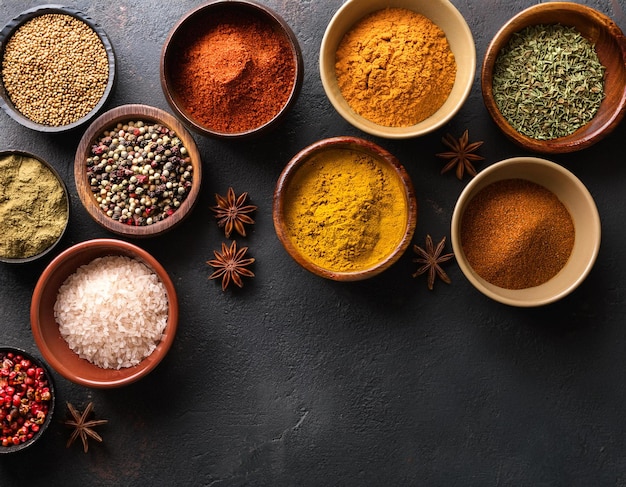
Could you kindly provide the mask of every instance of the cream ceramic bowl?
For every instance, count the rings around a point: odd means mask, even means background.
[[[357,128],[372,135],[392,139],[400,139],[416,137],[432,132],[447,123],[460,109],[469,95],[473,84],[476,68],[476,55],[473,35],[464,18],[449,0],[349,0],[336,12],[327,27],[321,43],[319,63],[321,80],[328,99],[343,118]],[[336,80],[335,69],[335,54],[339,43],[352,26],[368,14],[388,7],[409,9],[428,18],[444,31],[457,64],[457,76],[452,90],[446,101],[439,110],[422,122],[408,127],[388,127],[377,124],[357,114],[348,104],[342,95]]]
[[[574,291],[587,276],[595,263],[599,251],[601,236],[601,225],[598,211],[592,196],[582,182],[572,173],[560,165],[547,160],[533,157],[516,157],[496,163],[482,171],[470,181],[459,197],[453,212],[451,227],[451,241],[456,260],[463,273],[473,286],[491,299],[508,305],[522,307],[534,307],[549,304],[562,298]],[[524,289],[514,290],[498,287],[486,281],[473,270],[464,253],[460,238],[462,218],[467,205],[480,190],[497,181],[516,178],[523,179],[542,185],[556,195],[568,210],[573,220],[575,231],[574,247],[568,261],[559,273],[542,285]]]

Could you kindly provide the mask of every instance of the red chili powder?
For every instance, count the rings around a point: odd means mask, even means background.
[[[461,221],[461,245],[470,265],[478,275],[494,285],[508,289],[523,289],[540,285],[552,278],[563,268],[570,256],[574,244],[575,230],[571,215],[556,195],[541,185],[522,179],[510,179],[493,183],[480,190],[468,204]]]
[[[286,35],[276,29],[268,22],[250,12],[234,12],[224,9],[204,18],[192,21],[173,41],[171,57],[174,62],[170,70],[174,90],[183,108],[192,119],[212,130],[224,133],[239,133],[254,129],[267,123],[278,113],[288,100],[294,84],[296,70],[294,53]]]

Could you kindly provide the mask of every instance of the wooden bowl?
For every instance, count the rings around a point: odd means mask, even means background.
[[[501,303],[518,307],[535,307],[549,304],[559,300],[571,293],[584,281],[595,263],[599,250],[601,238],[601,224],[597,208],[592,196],[582,182],[572,173],[560,165],[544,159],[532,157],[517,157],[495,163],[482,171],[470,181],[459,197],[454,209],[451,224],[451,241],[456,260],[463,273],[472,285],[479,291],[490,298]],[[522,289],[506,289],[495,285],[487,281],[474,271],[465,254],[461,241],[461,231],[463,215],[469,203],[477,193],[487,186],[498,181],[519,178],[541,185],[553,193],[563,204],[572,218],[575,232],[574,246],[571,255],[563,268],[553,277],[541,285]]]
[[[321,80],[327,97],[335,109],[347,122],[366,133],[387,139],[403,139],[417,137],[433,132],[447,123],[458,113],[470,94],[476,71],[476,56],[474,39],[468,24],[461,14],[449,0],[349,0],[334,14],[325,31],[320,47],[319,66]],[[360,20],[367,15],[386,8],[404,8],[425,16],[438,26],[445,34],[456,60],[457,72],[453,88],[445,103],[430,117],[414,125],[406,127],[387,127],[373,122],[355,112],[344,98],[338,85],[335,68],[336,51],[345,34]]]
[[[69,131],[83,125],[94,118],[103,108],[112,94],[116,80],[116,64],[115,55],[112,44],[103,29],[92,19],[82,12],[73,8],[60,5],[47,4],[34,7],[24,11],[6,24],[0,32],[0,62],[3,58],[7,42],[20,26],[36,17],[48,14],[58,14],[69,15],[87,24],[98,36],[103,45],[108,57],[109,74],[107,84],[100,100],[89,113],[72,123],[66,125],[56,126],[45,125],[35,122],[18,111],[7,93],[0,75],[0,106],[12,119],[26,127],[40,132],[55,133]]]
[[[379,274],[388,268],[399,259],[409,245],[415,229],[417,218],[417,203],[411,179],[394,155],[372,142],[355,137],[342,136],[321,140],[308,146],[293,157],[281,173],[274,192],[273,209],[273,221],[278,238],[290,256],[305,269],[317,275],[328,279],[340,281],[353,281],[366,279]],[[301,182],[300,176],[316,170],[318,157],[331,152],[338,151],[355,152],[375,160],[378,167],[371,172],[384,171],[389,178],[386,190],[392,192],[396,201],[401,201],[404,207],[403,222],[399,221],[389,225],[395,227],[389,232],[385,233],[389,228],[383,224],[378,240],[382,242],[390,239],[393,245],[386,255],[382,255],[377,261],[359,265],[347,270],[341,270],[325,266],[301,245],[297,243],[292,226],[287,216],[290,208],[290,202],[299,189]],[[345,216],[351,219],[350,223],[361,217],[359,211],[359,216]],[[319,196],[322,199],[334,197],[332,192],[325,196]],[[325,226],[330,227],[335,223],[330,223]],[[359,240],[356,233],[355,240]],[[329,180],[328,185],[333,187]],[[318,199],[315,203],[322,201]]]
[[[484,103],[489,113],[497,125],[508,138],[527,150],[543,153],[564,153],[576,151],[589,147],[608,135],[621,122],[626,109],[626,39],[618,26],[607,16],[587,6],[569,2],[548,2],[533,6],[517,14],[502,27],[492,40],[486,52],[482,66],[481,81]],[[605,97],[593,119],[570,135],[549,140],[538,140],[522,134],[512,127],[499,110],[493,95],[493,71],[500,50],[506,46],[513,34],[531,25],[558,24],[575,28],[580,34],[593,43],[600,61],[605,67]]]
[[[75,182],[78,194],[83,205],[91,217],[102,226],[115,234],[130,237],[140,238],[158,236],[170,230],[182,222],[191,212],[197,200],[201,186],[202,174],[201,158],[195,142],[191,135],[178,119],[166,112],[157,108],[144,105],[124,105],[106,112],[96,119],[88,128],[81,139],[76,152],[74,167]],[[128,225],[112,218],[100,207],[92,191],[88,175],[86,163],[87,159],[91,154],[92,147],[104,133],[119,124],[139,120],[146,122],[159,123],[173,130],[180,139],[186,149],[193,171],[192,186],[186,198],[171,215],[150,225]]]
[[[39,156],[26,151],[10,149],[10,150],[0,151],[0,157],[15,155],[34,159],[38,161],[50,171],[56,178],[63,191],[66,203],[65,220],[65,224],[57,239],[50,245],[36,254],[25,257],[10,257],[0,255],[0,262],[11,264],[18,264],[31,262],[39,259],[51,253],[59,244],[66,232],[70,218],[70,209],[71,205],[70,198],[66,183],[52,165]],[[11,208],[15,209],[15,205],[9,200],[4,200],[0,205],[9,204]],[[42,196],[41,191],[38,196]]]
[[[160,77],[162,89],[166,99],[174,111],[187,125],[200,134],[213,137],[227,139],[249,138],[263,135],[272,130],[283,121],[287,113],[295,103],[301,90],[304,74],[304,65],[301,49],[296,36],[290,27],[281,16],[270,8],[252,0],[212,0],[195,7],[184,15],[170,31],[163,46],[160,64]],[[182,55],[180,51],[187,48],[190,42],[189,32],[200,25],[208,32],[213,28],[213,19],[223,14],[233,14],[242,18],[250,16],[268,26],[285,38],[292,51],[294,74],[291,90],[281,109],[270,119],[264,119],[256,126],[240,130],[231,131],[210,125],[193,114],[186,106],[176,87],[175,76],[180,70],[178,65]],[[276,83],[280,75],[276,74],[273,80],[266,83],[264,91],[272,91],[272,83]],[[251,52],[255,47],[247,46]],[[254,108],[257,112],[261,108]],[[214,49],[223,49],[222,46]]]
[[[96,388],[111,388],[123,386],[136,381],[148,374],[158,365],[168,352],[174,340],[178,324],[179,310],[176,291],[173,283],[162,265],[146,251],[128,242],[114,239],[95,239],[76,244],[58,255],[45,269],[36,284],[31,301],[30,318],[31,326],[35,341],[42,355],[52,368],[68,380],[84,386]],[[169,315],[162,339],[152,353],[135,366],[118,369],[102,368],[81,357],[70,348],[60,333],[58,324],[55,319],[54,308],[60,286],[81,266],[89,263],[97,258],[106,256],[125,256],[136,259],[150,268],[165,286],[169,309]]]
[[[19,452],[29,448],[39,441],[47,430],[52,421],[56,402],[56,395],[54,378],[47,364],[39,358],[19,348],[7,346],[0,346],[0,354],[4,356],[9,353],[16,355],[21,355],[24,359],[28,360],[37,367],[41,368],[44,372],[44,376],[47,381],[47,385],[50,391],[51,397],[48,403],[48,412],[44,421],[39,427],[39,430],[34,434],[32,438],[22,443],[16,445],[4,446],[0,446],[0,454],[9,454]]]

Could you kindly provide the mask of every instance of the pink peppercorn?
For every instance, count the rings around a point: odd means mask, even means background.
[[[49,412],[52,398],[49,384],[44,369],[33,364],[30,360],[19,353],[7,352],[0,352],[0,444],[4,447],[9,447],[21,444],[33,438],[35,434],[39,431]]]

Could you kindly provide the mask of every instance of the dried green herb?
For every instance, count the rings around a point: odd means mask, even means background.
[[[575,28],[556,24],[530,26],[514,34],[499,54],[494,65],[493,95],[500,112],[518,132],[537,140],[548,140],[569,135],[588,122],[594,117],[604,97],[604,76],[605,68],[600,62],[593,44],[581,35]]]

